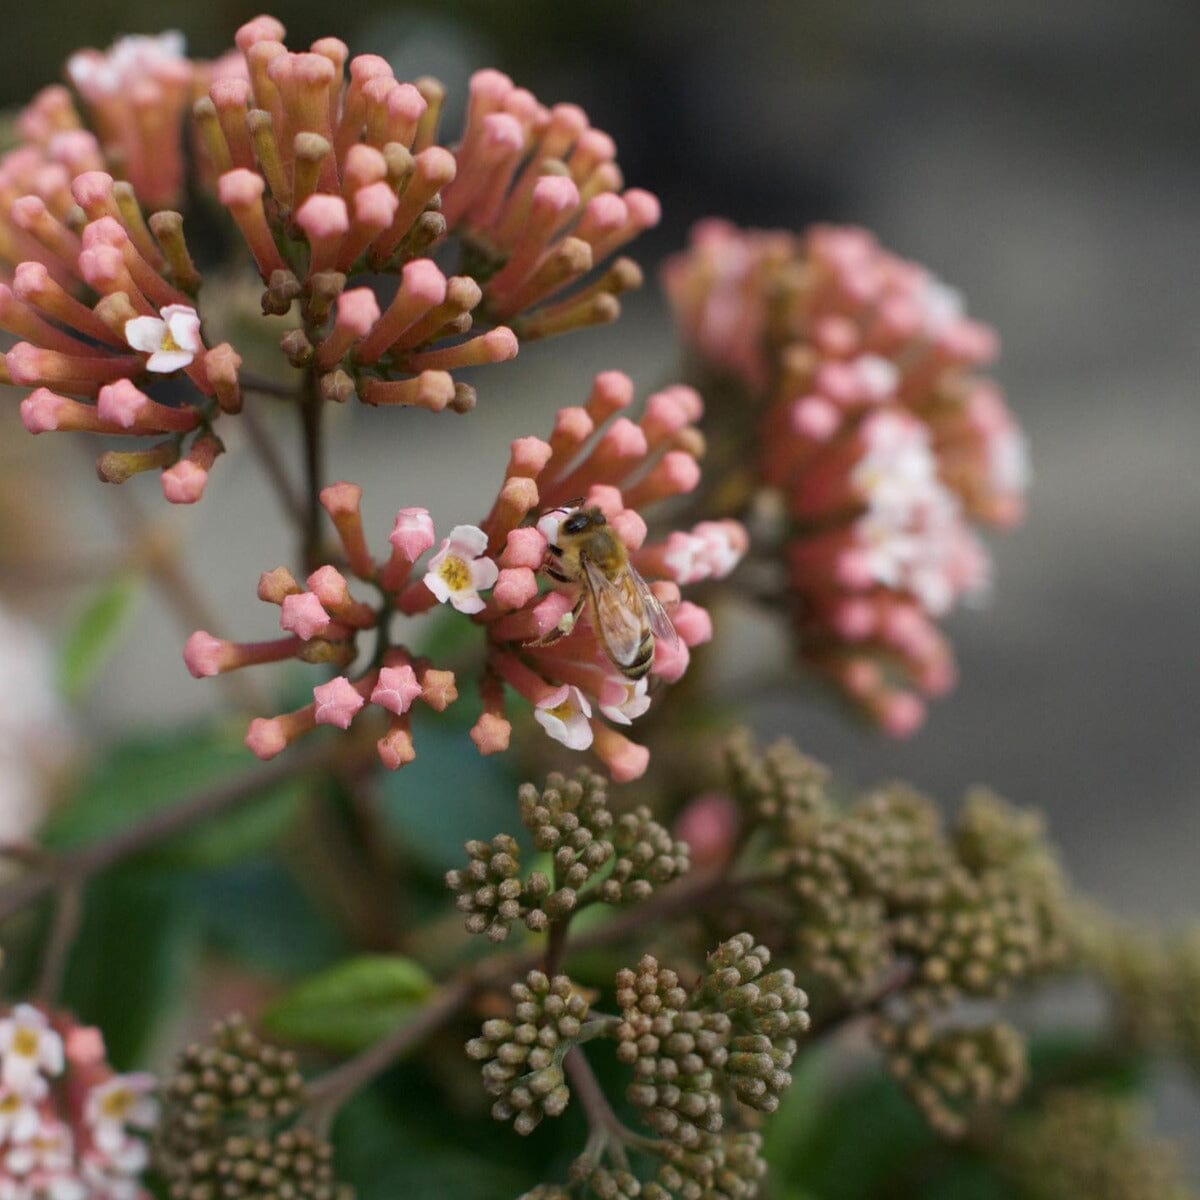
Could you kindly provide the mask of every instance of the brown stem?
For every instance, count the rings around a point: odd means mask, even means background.
[[[306,510],[304,501],[289,475],[276,445],[252,408],[246,406],[240,415],[251,448],[258,459],[287,517],[301,530],[305,529]]]
[[[315,1080],[308,1088],[309,1104],[305,1114],[305,1122],[322,1134],[326,1133],[339,1108],[350,1098],[410,1050],[452,1018],[467,1001],[477,985],[470,973],[464,973],[442,987],[433,1000],[412,1019],[346,1062]]]
[[[628,1132],[613,1110],[589,1062],[580,1047],[572,1046],[567,1052],[563,1060],[564,1071],[570,1080],[574,1096],[578,1099],[585,1113],[592,1136],[605,1139],[616,1139],[619,1144],[626,1140]]]
[[[331,764],[336,754],[345,750],[339,743],[319,743],[292,753],[266,766],[257,767],[229,781],[197,793],[178,804],[159,810],[105,838],[49,858],[22,876],[0,888],[0,920],[31,903],[56,886],[79,885],[113,865],[153,845],[253,798],[282,782]]]
[[[321,508],[319,496],[322,485],[323,455],[322,432],[323,401],[319,390],[315,369],[310,369],[306,379],[305,393],[300,406],[304,444],[305,488],[301,556],[306,573],[314,570],[322,564],[321,541]]]
[[[68,881],[59,886],[57,903],[42,960],[34,995],[42,1004],[53,1005],[61,988],[70,953],[82,916],[82,882]]]

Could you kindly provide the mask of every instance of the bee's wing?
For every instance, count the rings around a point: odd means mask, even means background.
[[[629,667],[636,659],[642,642],[644,627],[642,617],[643,603],[632,575],[624,574],[616,581],[611,580],[585,556],[583,556],[584,578],[592,600],[595,614],[596,631],[610,659],[619,667]]]
[[[655,637],[673,643],[678,641],[678,635],[663,605],[654,594],[643,577],[630,564],[628,571],[646,614],[649,626]]]

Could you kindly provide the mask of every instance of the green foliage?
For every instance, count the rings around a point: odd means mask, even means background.
[[[71,848],[108,836],[161,808],[168,807],[201,788],[214,786],[245,771],[254,761],[242,744],[241,731],[228,727],[203,727],[154,738],[134,738],[108,748],[55,813],[45,834],[45,844],[54,849]],[[146,850],[138,860],[164,866],[212,869],[246,857],[274,844],[292,817],[303,790],[303,781],[296,780],[259,793],[233,810]]]
[[[98,1025],[103,1032],[111,1061],[119,1070],[139,1064],[160,1025],[170,1014],[185,985],[199,945],[200,926],[198,910],[188,902],[184,881],[127,869],[99,878],[86,891],[82,925],[76,937],[63,990],[63,1004],[85,1022]]]
[[[60,690],[69,699],[78,699],[86,692],[101,669],[117,648],[121,636],[132,617],[141,593],[141,580],[126,571],[115,575],[95,592],[67,630],[59,651],[58,678]]]
[[[431,995],[435,984],[417,963],[401,956],[369,955],[347,960],[298,984],[268,1008],[262,1019],[263,1027],[280,1037],[335,1050],[354,1051],[391,1032],[410,1018]]]

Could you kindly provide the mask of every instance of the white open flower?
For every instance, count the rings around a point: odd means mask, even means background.
[[[30,1088],[25,1094],[9,1089],[0,1090],[0,1144],[25,1142],[32,1138],[38,1130],[41,1120],[37,1105],[49,1089],[44,1080],[39,1077],[36,1082],[41,1086]]]
[[[495,585],[499,571],[496,563],[485,555],[488,542],[487,535],[478,527],[467,525],[455,526],[448,538],[444,539],[440,549],[430,562],[423,582],[440,603],[450,602],[458,611],[470,614],[481,611],[486,606],[479,592]]]
[[[142,79],[153,76],[163,67],[184,61],[186,46],[183,34],[177,31],[168,31],[158,35],[131,35],[117,39],[106,52],[90,50],[77,52],[68,59],[66,71],[71,81],[85,98],[93,102],[115,95]]]
[[[13,1010],[11,1015],[0,1021],[0,1082],[4,1087],[23,1094],[30,1094],[41,1087],[42,1075],[54,1076],[61,1073],[64,1065],[63,1044],[60,1035],[51,1028],[45,1014],[30,1005],[19,1004]]]
[[[648,683],[645,677],[639,679],[635,682],[619,677],[613,677],[605,680],[600,692],[599,701],[600,712],[611,721],[617,724],[628,725],[650,708],[651,700],[648,691]]]
[[[123,1148],[127,1140],[127,1131],[130,1127],[145,1130],[153,1128],[158,1118],[158,1105],[154,1097],[156,1078],[148,1073],[133,1073],[124,1075],[118,1075],[91,1089],[85,1102],[84,1117],[91,1128],[95,1144],[107,1154],[114,1154]]]
[[[203,349],[200,334],[200,319],[195,308],[185,305],[168,305],[160,310],[160,317],[143,316],[131,319],[125,323],[125,339],[133,349],[149,355],[146,366],[150,372],[168,374],[188,366]]]
[[[590,703],[578,687],[565,685],[546,697],[535,706],[534,717],[550,737],[573,750],[587,749],[593,742],[593,731],[589,720],[592,714]]]

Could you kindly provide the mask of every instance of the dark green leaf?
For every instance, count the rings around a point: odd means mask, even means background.
[[[116,871],[97,878],[87,889],[82,923],[74,942],[63,991],[63,1004],[85,1022],[97,1024],[104,1034],[111,1061],[121,1070],[139,1064],[158,1024],[168,1018],[199,947],[197,911],[189,904],[180,880],[126,871]]]
[[[113,577],[94,594],[67,632],[60,650],[58,669],[60,691],[69,699],[76,699],[85,693],[99,671],[116,648],[121,634],[130,620],[140,594],[139,577],[123,572]]]
[[[431,993],[435,985],[420,965],[402,956],[370,955],[353,958],[300,983],[272,1005],[262,1017],[264,1027],[283,1038],[331,1049],[351,1051],[372,1043],[405,1022]]]
[[[104,754],[55,815],[46,833],[47,845],[57,848],[81,845],[112,834],[159,808],[176,804],[196,791],[250,769],[256,761],[242,745],[240,728],[203,728],[154,740],[133,740],[116,745]],[[304,784],[297,780],[246,800],[240,807],[147,851],[141,860],[180,866],[211,868],[242,858],[272,843],[290,820]]]
[[[387,821],[395,831],[404,854],[439,875],[447,869],[463,864],[463,843],[474,838],[487,839],[502,831],[521,837],[524,833],[517,815],[516,783],[503,760],[506,756],[481,757],[475,750],[464,729],[454,727],[448,720],[453,708],[443,718],[413,720],[417,759],[397,772],[385,772],[379,787]]]

